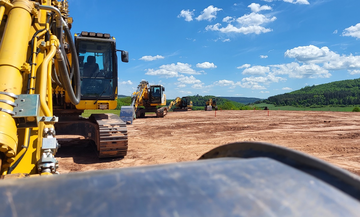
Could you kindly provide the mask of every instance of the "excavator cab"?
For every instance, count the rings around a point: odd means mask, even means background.
[[[96,103],[100,100],[116,100],[117,96],[117,76],[118,78],[117,63],[116,46],[115,39],[108,34],[88,32],[82,32],[81,34],[75,37],[75,42],[78,53],[80,73],[81,83],[81,100],[95,100]],[[126,51],[122,51],[121,58],[123,62],[128,62],[128,55]]]
[[[187,108],[190,102],[190,98],[188,97],[183,97],[182,96],[181,101],[180,107],[183,108]]]
[[[164,102],[163,95],[165,88],[161,85],[151,85],[150,88],[150,104],[159,104]]]

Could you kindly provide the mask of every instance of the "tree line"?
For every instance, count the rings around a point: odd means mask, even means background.
[[[253,109],[253,107],[247,106],[241,103],[236,102],[225,99],[220,97],[216,97],[211,95],[203,96],[197,95],[193,95],[195,96],[189,96],[190,100],[193,102],[193,106],[195,107],[199,107],[199,109],[201,109],[205,108],[206,102],[207,101],[211,98],[215,100],[218,107],[218,109],[225,110],[246,110]],[[131,103],[131,97],[119,97],[117,101],[117,108],[115,109],[120,110],[122,106],[129,106]],[[168,105],[175,99],[167,99],[166,101],[166,105]]]
[[[276,106],[296,106],[309,107],[334,106],[343,106],[360,105],[360,79],[356,79],[352,80],[348,80],[333,82],[326,84],[319,85],[307,86],[299,90],[288,93],[278,95],[270,97],[267,100],[257,101],[272,104]]]

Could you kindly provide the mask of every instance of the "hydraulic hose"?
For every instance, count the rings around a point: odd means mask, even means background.
[[[73,88],[71,84],[64,57],[62,54],[61,48],[56,51],[56,59],[57,61],[60,74],[60,79],[62,82],[64,88],[67,92],[69,96],[71,102],[75,105],[77,105],[80,101],[80,85],[76,85],[76,97],[73,91]]]
[[[80,101],[81,93],[80,82],[81,84],[80,77],[80,71],[79,67],[78,54],[77,54],[75,45],[70,31],[67,25],[65,25],[64,28],[65,34],[68,40],[71,52],[72,59],[71,72],[69,80],[73,80],[74,83],[73,84],[74,88],[72,89],[76,89],[76,95],[75,97],[73,90],[72,93],[77,102],[72,104],[77,105]]]
[[[60,48],[57,49],[56,54],[56,60],[58,61],[58,65],[61,83],[62,83],[64,88],[67,92],[70,99],[71,103],[75,105],[79,104],[81,95],[80,82],[80,75],[79,64],[76,50],[75,45],[73,40],[69,29],[66,23],[62,18],[60,11],[55,7],[43,5],[39,5],[39,9],[50,10],[56,14],[56,20],[57,36],[60,42]],[[71,74],[74,74],[74,79],[72,79],[72,75],[70,77],[69,74],[68,61],[69,60],[65,59],[66,55],[65,49],[63,47],[63,32],[65,32],[65,35],[68,40],[70,47],[72,59],[71,70]],[[73,87],[71,84],[71,79],[73,82]]]
[[[52,78],[56,84],[60,87],[63,87],[61,81],[60,83],[59,76],[58,78],[56,71],[57,73],[57,68],[56,70],[57,66],[56,68],[54,64],[53,66],[52,73]]]
[[[51,117],[52,115],[52,111],[48,106],[46,102],[46,98],[47,92],[46,94],[47,88],[46,90],[47,84],[47,79],[51,79],[49,78],[48,77],[48,65],[51,60],[54,56],[56,51],[56,47],[55,45],[51,45],[50,51],[45,58],[42,64],[41,69],[40,85],[40,103],[41,107],[44,112],[46,116]]]

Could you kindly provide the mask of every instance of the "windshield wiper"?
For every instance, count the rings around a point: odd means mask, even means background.
[[[110,86],[110,85],[106,87],[105,87],[101,94],[97,97],[95,103],[94,101],[94,105],[95,105],[102,95],[107,91]]]

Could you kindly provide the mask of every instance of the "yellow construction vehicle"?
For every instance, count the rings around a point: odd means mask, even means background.
[[[181,97],[183,98],[177,97],[175,100],[170,103],[168,107],[168,112],[174,105],[173,111],[187,111],[192,110],[193,104],[189,97]]]
[[[56,135],[63,134],[76,134],[95,141],[100,157],[122,156],[126,154],[127,148],[127,136],[126,125],[115,115],[94,115],[88,119],[78,118],[84,109],[112,109],[116,108],[117,88],[117,61],[115,39],[108,34],[84,32],[76,36],[74,41],[70,32],[72,20],[68,13],[68,4],[66,0],[61,1],[53,0],[0,0],[0,34],[1,38],[0,51],[0,162],[2,175],[19,174],[53,174],[57,172],[58,163],[54,156],[59,146]],[[123,63],[128,61],[128,54],[125,50],[120,52]]]
[[[130,106],[122,106],[120,114],[121,119],[126,120],[130,120],[137,118],[144,118],[147,112],[155,112],[157,117],[164,117],[167,113],[168,110],[167,107],[158,107],[161,106],[166,106],[166,95],[164,94],[165,88],[161,85],[151,85],[146,81],[141,81],[136,90],[132,95],[132,102]]]
[[[215,98],[211,98],[206,102],[205,111],[212,111],[213,109],[217,110],[218,108],[216,103],[216,99]]]
[[[68,16],[66,0],[61,2],[44,0],[0,0],[0,153],[1,173],[5,179],[0,182],[0,208],[2,216],[199,216],[315,216],[321,214],[328,216],[358,216],[360,204],[360,177],[315,158],[287,148],[270,144],[255,142],[234,143],[218,147],[202,155],[198,162],[187,162],[135,168],[119,168],[110,170],[23,179],[5,180],[14,176],[20,177],[29,174],[39,174],[44,175],[56,173],[57,162],[54,156],[58,148],[58,144],[55,133],[56,124],[60,132],[65,126],[75,128],[76,123],[83,127],[89,138],[97,135],[104,139],[104,148],[111,147],[119,141],[127,142],[127,135],[119,136],[122,128],[118,123],[124,123],[115,116],[101,115],[86,119],[74,119],[83,109],[94,108],[101,109],[114,108],[113,102],[116,98],[117,82],[115,40],[107,34],[91,33],[85,32],[77,36],[74,44],[69,28],[72,21]],[[165,115],[166,108],[159,110],[156,106],[165,104],[164,88],[160,85],[149,86],[147,82],[142,82],[134,96],[134,106],[142,106],[161,115]],[[127,52],[122,51],[122,61],[127,62],[128,58]],[[105,154],[118,155],[118,150],[110,150]],[[155,96],[156,90],[160,90],[160,96]]]

